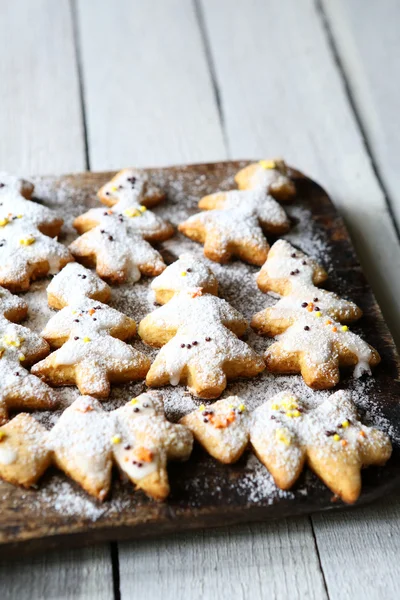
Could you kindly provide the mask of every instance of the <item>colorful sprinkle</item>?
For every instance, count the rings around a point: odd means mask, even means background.
[[[121,436],[119,435],[115,435],[111,438],[112,444],[120,444],[122,440]]]
[[[86,336],[83,338],[83,342],[87,343],[91,341],[92,340],[88,337]]]
[[[279,441],[288,446],[291,444],[291,439],[290,434],[287,429],[277,429],[275,432],[275,438]]]
[[[340,437],[338,434],[334,434],[333,437],[334,441],[340,441],[341,438]]]
[[[341,327],[341,329],[342,331],[347,332],[349,330],[348,326],[344,325]]]
[[[19,243],[22,245],[27,246],[31,245],[35,242],[35,238],[33,237],[29,237],[27,238],[23,238],[19,240]]]
[[[275,169],[276,167],[276,162],[273,160],[260,160],[259,163],[262,168],[268,170]]]

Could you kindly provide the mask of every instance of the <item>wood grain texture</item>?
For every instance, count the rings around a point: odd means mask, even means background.
[[[226,158],[223,139],[204,50],[192,2],[185,0],[155,0],[150,3],[139,0],[101,0],[82,0],[77,3],[81,44],[88,134],[91,168],[97,170],[134,165],[139,166],[174,164],[184,161],[200,162]]]
[[[0,574],[2,597],[8,600],[68,600],[72,599],[89,600],[110,600],[113,596],[113,585],[111,561],[108,546],[96,546],[98,547],[76,550],[49,552],[45,553],[38,551],[36,558],[24,559],[8,562],[4,566],[0,566]]]
[[[351,512],[332,515],[314,515],[313,520],[318,532],[318,544],[322,566],[331,598],[345,598],[369,600],[397,600],[399,596],[400,568],[399,556],[400,550],[400,492],[378,505]]]
[[[318,181],[330,194],[349,227],[360,261],[364,267],[396,341],[400,343],[400,279],[392,275],[400,271],[400,252],[395,230],[382,191],[371,167],[371,162],[347,98],[342,80],[313,0],[292,1],[254,0],[201,0],[207,32],[218,81],[224,119],[231,157],[281,156]]]
[[[1,84],[0,105],[0,170],[15,170],[19,173],[58,173],[81,170],[84,166],[84,147],[71,14],[68,0],[15,0],[0,3],[0,80]]]
[[[310,532],[310,528],[307,519],[292,519],[268,524],[251,525],[185,534],[159,539],[156,553],[154,542],[120,544],[121,560],[121,598],[148,598],[152,600],[162,597],[166,600],[189,598],[193,600],[217,600],[224,598],[239,600],[264,600],[268,598],[279,600],[303,598],[325,600],[327,596]]]
[[[68,0],[17,0],[0,3],[0,79],[1,83],[0,106],[0,168],[21,173],[34,173],[75,171],[85,169],[84,147],[71,14]],[[111,559],[108,545],[104,545],[93,549],[47,553],[38,552],[35,558],[0,563],[0,578],[3,597],[24,599],[39,598],[43,599],[66,598],[110,598],[112,593]]]
[[[400,89],[398,84],[400,77],[400,37],[399,32],[400,6],[398,0],[386,0],[382,2],[366,2],[362,0],[323,0],[322,4],[326,13],[334,38],[336,47],[359,115],[377,166],[389,195],[398,226],[400,226],[400,175],[398,166],[400,161]]]

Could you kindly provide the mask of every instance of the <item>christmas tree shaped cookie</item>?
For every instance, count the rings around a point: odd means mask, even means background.
[[[244,190],[251,189],[262,189],[279,201],[286,202],[292,201],[296,195],[296,186],[293,178],[300,176],[300,173],[294,171],[280,158],[275,160],[263,160],[249,165],[238,172],[235,177],[235,181],[240,189]]]
[[[196,214],[179,225],[179,230],[193,240],[204,244],[204,253],[207,258],[222,263],[228,262],[231,257],[235,256],[251,264],[262,265],[266,259],[269,247],[264,233],[279,234],[287,232],[289,228],[289,221],[284,210],[266,191],[257,188],[252,190],[233,190],[226,192],[220,192],[202,198],[199,203],[199,207],[205,209],[205,212]]]
[[[52,390],[39,379],[28,372],[26,368],[47,355],[49,351],[49,346],[45,340],[27,328],[10,322],[4,316],[0,316],[0,424],[7,420],[9,410],[23,409],[28,410],[43,410],[55,408],[56,401]],[[7,304],[10,308],[11,301]],[[20,305],[16,301],[15,306]],[[14,317],[19,315],[14,313]]]
[[[28,487],[36,484],[47,468],[53,463],[91,495],[100,500],[104,500],[110,491],[113,463],[134,485],[156,500],[164,500],[169,494],[167,460],[181,461],[188,460],[192,451],[193,439],[191,432],[183,425],[170,423],[165,418],[162,399],[158,394],[148,393],[134,398],[121,408],[109,413],[105,412],[97,400],[89,396],[81,396],[65,411],[49,433],[29,415],[21,414],[0,429],[0,477],[13,484]]]
[[[31,281],[48,273],[55,273],[59,270],[68,262],[73,260],[71,255],[67,249],[53,238],[59,234],[63,221],[50,209],[28,199],[32,195],[33,186],[17,178],[10,177],[8,184],[6,176],[0,174],[0,284],[13,292],[24,291],[28,289]]]
[[[89,266],[95,265],[100,276],[116,284],[127,280],[134,282],[140,278],[141,274],[152,276],[160,274],[165,267],[162,257],[147,241],[159,242],[167,239],[173,235],[173,229],[171,225],[146,208],[163,200],[164,194],[150,183],[147,175],[135,170],[124,170],[116,175],[113,179],[100,189],[98,193],[100,200],[110,208],[94,208],[76,218],[73,225],[82,235],[69,246],[74,256]]]
[[[204,261],[189,253],[183,254],[162,273],[152,281],[150,287],[155,292],[156,301],[160,304],[164,304],[170,300],[176,294],[183,290],[201,288],[204,294],[218,295],[218,283],[214,274]]]
[[[315,389],[323,389],[335,386],[340,380],[339,367],[355,366],[354,376],[358,377],[381,361],[378,352],[350,330],[346,323],[356,320],[361,316],[361,310],[353,303],[342,299],[333,293],[316,288],[315,283],[323,281],[327,276],[322,268],[315,262],[286,242],[280,240],[272,248],[267,260],[260,273],[258,280],[259,285],[263,291],[272,291],[285,294],[283,298],[274,306],[266,309],[255,315],[252,320],[252,326],[258,333],[271,336],[278,336],[277,341],[268,348],[265,354],[266,365],[270,371],[280,373],[301,373],[307,385]]]
[[[200,443],[210,455],[223,463],[230,464],[236,462],[241,457],[249,442],[249,414],[242,400],[236,396],[231,396],[207,406],[202,405],[196,410],[180,419],[180,423],[188,427],[193,434],[196,441]]]
[[[100,285],[93,274],[87,271],[86,280],[92,283],[79,287],[85,273],[83,267],[68,273],[69,287],[75,291],[75,296],[67,296],[70,303],[51,319],[42,333],[52,346],[58,349],[33,367],[32,372],[53,385],[77,385],[82,394],[88,394],[103,398],[110,394],[110,382],[125,382],[144,378],[150,366],[149,358],[123,341],[134,336],[136,329],[135,321],[116,310],[88,297],[95,295]],[[65,276],[62,272],[53,279],[51,296],[53,304],[61,304],[65,299]]]
[[[355,503],[361,491],[361,469],[368,465],[384,465],[391,456],[391,444],[387,435],[378,430],[364,425],[359,421],[356,409],[349,393],[341,391],[335,393],[315,408],[310,408],[299,399],[288,392],[280,393],[254,411],[250,431],[250,441],[258,458],[271,473],[278,487],[282,489],[290,489],[299,477],[306,462],[332,491],[348,503]]]
[[[207,399],[217,398],[226,387],[228,379],[255,376],[264,369],[263,361],[248,345],[237,337],[245,332],[247,323],[243,316],[225,301],[213,295],[204,293],[201,288],[190,288],[191,278],[183,277],[177,278],[177,270],[173,263],[163,273],[163,288],[168,290],[171,300],[143,319],[139,326],[139,334],[146,343],[161,348],[146,377],[146,383],[152,387],[170,384],[186,383],[192,394]]]

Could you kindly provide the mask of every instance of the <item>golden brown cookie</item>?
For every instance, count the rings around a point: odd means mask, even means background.
[[[271,473],[277,486],[283,489],[289,489],[295,484],[306,462],[328,487],[346,503],[354,503],[361,493],[361,468],[371,465],[384,465],[390,457],[392,449],[388,436],[379,430],[363,425],[358,418],[356,408],[349,393],[341,391],[332,395],[316,408],[311,408],[289,392],[281,392],[253,412],[250,433],[250,441],[258,458]]]
[[[277,159],[273,160],[261,160],[242,169],[236,174],[235,180],[240,190],[257,189],[261,189],[265,191],[276,199],[282,202],[291,202],[295,197],[297,192],[294,180],[294,171],[288,167],[282,159]]]
[[[214,274],[204,261],[189,253],[180,255],[179,259],[170,265],[157,277],[152,281],[150,287],[155,293],[156,301],[160,304],[164,304],[170,300],[176,294],[188,289],[201,288],[204,294],[218,295],[218,283]]]
[[[231,396],[207,406],[202,405],[197,409],[182,418],[180,423],[188,427],[193,434],[196,441],[202,445],[210,455],[223,463],[230,464],[239,460],[246,448],[249,440],[249,414],[242,400],[236,396]]]
[[[199,207],[207,209],[206,212],[196,214],[179,225],[179,231],[191,239],[204,244],[204,253],[206,257],[217,262],[227,263],[233,255],[250,264],[261,265],[266,261],[269,246],[263,233],[280,234],[287,232],[289,228],[289,221],[283,208],[270,196],[262,190],[256,190],[220,192],[204,197],[199,203]]]

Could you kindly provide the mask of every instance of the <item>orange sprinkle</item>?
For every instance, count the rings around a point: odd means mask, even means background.
[[[310,302],[307,307],[307,310],[310,312],[312,312],[313,308],[314,308],[314,304],[311,302]]]
[[[108,210],[107,213],[108,215],[112,215],[113,214],[112,210]]]
[[[202,296],[203,292],[203,289],[201,288],[197,288],[197,289],[193,291],[190,293],[190,297],[194,298],[197,297]]]
[[[92,315],[96,312],[94,308],[92,308],[88,311],[89,315]]]
[[[344,447],[348,445],[348,444],[347,440],[343,439],[341,442],[342,446]]]
[[[327,325],[331,325],[332,323],[332,321],[331,320],[327,320],[325,324]]]
[[[144,447],[140,447],[135,450],[135,455],[140,461],[147,462],[151,462],[153,459],[153,454],[151,451]]]
[[[359,433],[360,436],[365,438],[366,436],[366,434],[362,429]]]
[[[226,428],[227,427],[236,420],[236,415],[234,411],[233,410],[227,415],[216,415],[214,414],[209,416],[209,420],[215,428],[220,429]]]
[[[337,331],[337,327],[333,326],[335,327],[332,327],[332,332],[336,333]]]

